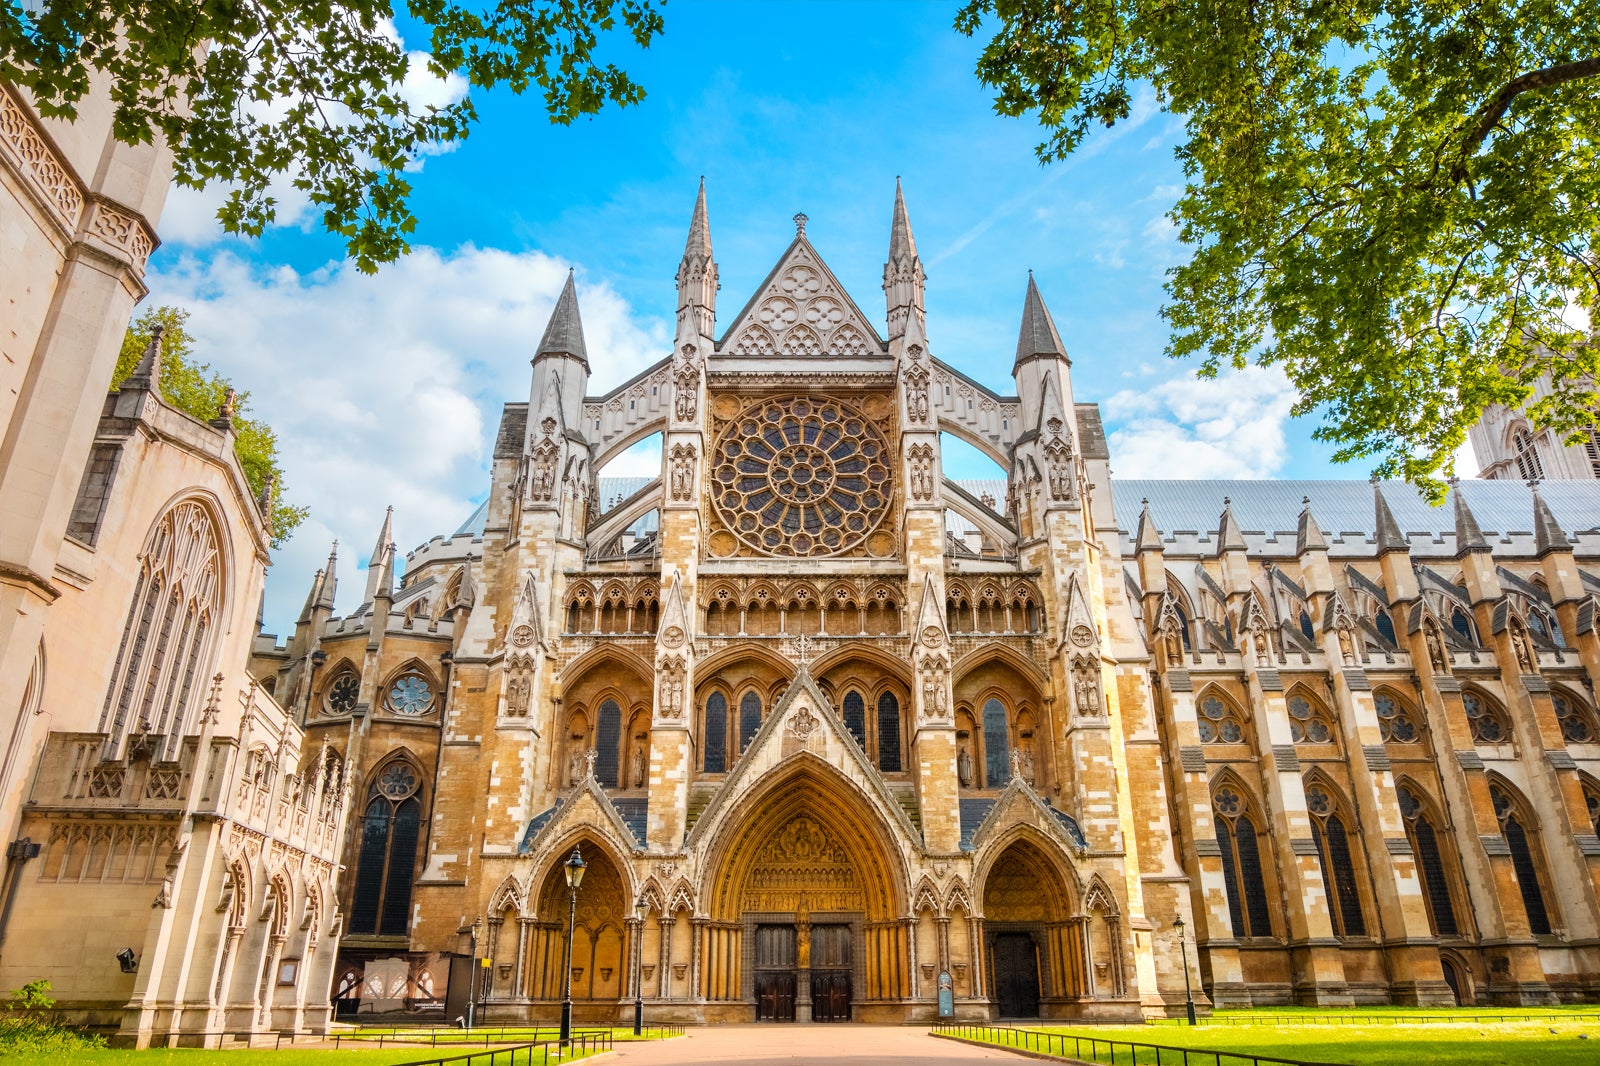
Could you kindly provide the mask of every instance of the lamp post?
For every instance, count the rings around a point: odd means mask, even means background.
[[[642,968],[643,924],[649,908],[648,900],[642,896],[636,900],[634,907],[638,921],[638,939],[634,962],[636,995],[635,999],[634,1036],[642,1036]]]
[[[575,918],[576,898],[586,867],[579,848],[575,846],[573,853],[563,865],[564,873],[569,891],[569,926],[565,952],[564,979],[564,991],[560,1022],[560,1047],[564,1050],[570,1045],[572,1016],[571,973],[572,949],[575,932]]]
[[[1189,1026],[1196,1026],[1196,1011],[1192,991],[1187,963],[1185,932],[1185,924],[1181,916],[1175,919],[1173,924],[1178,934],[1180,945],[1180,952],[1185,980],[1187,1019]]]
[[[468,999],[466,1021],[466,1029],[471,1030],[474,1024],[474,1010],[477,997],[478,971],[479,967],[478,950],[479,934],[482,918],[476,918],[471,929],[471,967],[469,973]]]

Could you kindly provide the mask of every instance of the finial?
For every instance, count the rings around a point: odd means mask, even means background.
[[[795,224],[797,233],[797,237],[803,237],[805,234],[805,228],[808,221],[808,216],[802,212],[793,216],[793,220]]]
[[[1147,507],[1148,505],[1148,497],[1143,497],[1141,500],[1141,505]]]
[[[1542,480],[1536,477],[1535,477],[1527,480],[1527,484],[1532,491],[1537,491],[1538,487]]]
[[[1225,495],[1224,499],[1224,503],[1225,507],[1231,505],[1231,498]]]

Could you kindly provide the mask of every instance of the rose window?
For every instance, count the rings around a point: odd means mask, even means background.
[[[415,716],[425,714],[430,708],[433,702],[433,693],[431,687],[425,679],[413,674],[399,678],[389,689],[388,700],[391,710],[399,714]]]
[[[327,707],[330,714],[349,714],[355,709],[360,689],[360,679],[355,674],[345,673],[334,681],[327,692]]]
[[[823,557],[859,546],[882,521],[891,503],[889,449],[883,433],[866,417],[839,401],[798,398],[757,403],[729,424],[718,441],[712,474],[712,500],[728,528],[748,546],[768,554]]]
[[[395,762],[385,769],[380,776],[374,788],[377,792],[391,799],[398,800],[406,798],[416,790],[418,783],[418,778],[410,766],[401,762]]]

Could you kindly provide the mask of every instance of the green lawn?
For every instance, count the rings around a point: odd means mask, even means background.
[[[401,1047],[379,1050],[354,1049],[322,1050],[283,1048],[221,1050],[175,1049],[78,1051],[56,1055],[10,1055],[0,1052],[0,1062],[26,1062],[33,1066],[388,1066],[457,1053],[465,1053],[465,1049],[444,1048],[435,1053],[426,1048]],[[519,1058],[519,1066],[527,1060]],[[534,1064],[543,1061],[535,1057]]]
[[[1275,1025],[1269,1020],[1251,1026],[1148,1026],[1075,1028],[1039,1027],[1041,1031],[1082,1037],[1081,1058],[1110,1063],[1110,1052],[1103,1044],[1097,1057],[1090,1050],[1088,1039],[1117,1040],[1235,1053],[1223,1055],[1220,1066],[1240,1066],[1249,1062],[1240,1053],[1355,1066],[1388,1066],[1395,1063],[1426,1063],[1441,1066],[1591,1066],[1600,1061],[1600,1017],[1502,1023],[1432,1022],[1425,1024],[1336,1024],[1338,1012],[1282,1012],[1285,1022]],[[1116,1061],[1127,1066],[1157,1062],[1155,1050],[1141,1050],[1133,1061],[1127,1048],[1119,1048]],[[1027,1039],[1012,1034],[1009,1044],[1029,1046]],[[1170,1064],[1175,1061],[1171,1052],[1162,1053],[1161,1062]],[[1040,1038],[1033,1038],[1035,1048],[1046,1049]],[[1063,1046],[1058,1041],[1052,1049],[1059,1053]],[[1191,1057],[1190,1066],[1201,1066]]]

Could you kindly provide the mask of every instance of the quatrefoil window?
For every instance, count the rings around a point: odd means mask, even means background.
[[[834,555],[859,546],[883,521],[892,498],[888,443],[882,431],[863,415],[841,401],[798,398],[764,401],[751,406],[727,426],[717,444],[714,459],[712,501],[726,525],[745,545],[767,554],[804,557]]]

